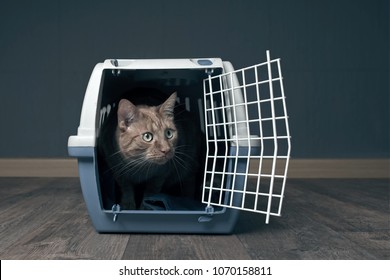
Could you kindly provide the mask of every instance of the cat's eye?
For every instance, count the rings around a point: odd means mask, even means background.
[[[149,132],[147,132],[142,135],[142,139],[147,142],[149,142],[153,140],[153,134]]]
[[[173,136],[173,130],[169,129],[168,128],[165,132],[165,136],[167,139],[171,139]]]

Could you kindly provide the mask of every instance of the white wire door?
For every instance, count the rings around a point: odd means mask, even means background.
[[[271,215],[280,216],[282,207],[291,147],[289,128],[281,70],[280,59],[271,59],[267,50],[267,60],[263,63],[215,76],[210,75],[204,82],[205,131],[207,142],[207,150],[202,201],[208,205],[208,209],[212,212],[214,206],[228,207],[266,214],[267,224]]]

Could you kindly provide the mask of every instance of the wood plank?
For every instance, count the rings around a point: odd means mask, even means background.
[[[37,178],[34,180],[30,180],[28,185],[25,179],[13,181],[13,184],[9,184],[9,180],[1,181],[0,188],[4,194],[4,190],[12,190],[15,185],[24,186],[26,193],[18,193],[14,196],[9,197],[3,196],[0,197],[0,219],[1,223],[0,240],[0,254],[6,254],[6,250],[13,247],[16,241],[30,232],[44,225],[45,221],[49,217],[51,212],[59,211],[58,205],[56,202],[56,197],[50,200],[46,199],[43,200],[41,196],[46,196],[47,188],[47,180]],[[29,190],[29,184],[34,189],[31,193]],[[36,186],[40,186],[37,190]],[[3,259],[2,255],[0,257]]]
[[[131,235],[127,247],[123,256],[124,259],[168,259],[172,260],[176,259],[187,260],[194,260],[209,259],[213,260],[217,259],[227,259],[231,260],[238,259],[250,259],[250,255],[246,251],[246,249],[235,235],[151,235],[145,234],[147,235]]]
[[[77,178],[69,179],[12,178],[14,179],[0,179],[0,188],[4,193],[4,189],[10,190],[13,185],[23,186],[26,191],[24,195],[18,191],[14,197],[6,200],[1,197],[0,202],[0,219],[1,223],[0,238],[0,259],[121,259],[129,237],[125,235],[101,235],[95,232],[88,217],[81,193]],[[33,191],[29,191],[31,184]],[[40,184],[40,188],[35,187]]]
[[[288,178],[390,178],[390,159],[291,159],[289,165]],[[0,159],[0,177],[78,177],[77,159],[61,158],[63,159]],[[256,168],[258,165],[254,159],[251,172],[257,172]],[[278,173],[282,174],[283,163],[281,166],[277,165],[278,169]]]
[[[322,180],[290,180],[286,190],[286,197],[281,218],[272,218],[269,225],[264,225],[262,219],[252,213],[243,213],[237,227],[241,228],[239,239],[245,244],[252,258],[264,259],[387,259],[389,252],[388,234],[389,230],[388,217],[389,213],[388,202],[388,187],[387,180]],[[382,196],[374,195],[372,199],[358,195],[351,200],[351,186],[355,188],[359,181],[362,185],[358,188],[369,194],[371,189],[380,189]],[[368,207],[364,202],[369,200]],[[378,206],[374,206],[374,200]]]
[[[274,259],[276,260],[285,259],[295,260],[308,259],[376,259],[375,255],[372,255],[363,250],[343,235],[333,230],[320,222],[310,218],[303,213],[292,208],[288,208],[282,218],[273,219],[269,225],[259,225],[256,231],[243,232],[239,235],[239,239],[248,248],[248,252],[253,259]],[[250,212],[251,219],[244,222],[254,224],[258,218]]]
[[[286,190],[282,217],[272,217],[269,225],[264,224],[265,216],[242,211],[233,235],[128,234],[99,234],[95,232],[87,213],[77,178],[9,178],[1,177],[0,182],[0,259],[7,259],[389,259],[390,248],[389,227],[389,179],[293,179],[289,180]]]
[[[301,203],[301,209],[307,209],[308,208],[312,210],[305,213],[313,219],[319,220],[334,231],[344,236],[359,248],[367,252],[367,257],[370,255],[375,256],[380,259],[389,259],[390,255],[389,198],[389,184],[388,180],[320,180],[312,181],[306,180],[300,184],[303,189],[294,191],[294,200]],[[308,192],[310,200],[307,199]],[[321,201],[320,205],[317,201]]]

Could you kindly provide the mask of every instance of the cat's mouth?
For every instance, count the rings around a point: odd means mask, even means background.
[[[168,155],[163,155],[161,156],[155,156],[150,158],[149,160],[154,163],[160,165],[166,164],[171,158],[172,160],[172,156]]]

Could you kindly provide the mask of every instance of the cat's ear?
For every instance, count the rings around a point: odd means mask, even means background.
[[[174,109],[176,104],[177,92],[175,92],[170,95],[170,96],[164,103],[160,105],[159,110],[161,114],[165,115],[165,116],[173,119],[174,117]]]
[[[134,119],[136,114],[137,108],[133,103],[126,99],[123,99],[119,102],[117,115],[118,119],[118,126],[122,132],[126,131]]]

